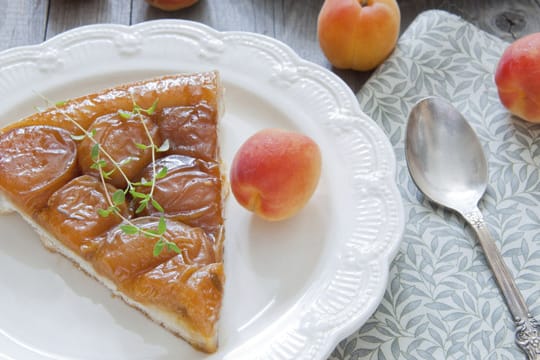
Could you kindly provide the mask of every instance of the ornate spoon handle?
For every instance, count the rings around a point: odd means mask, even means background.
[[[461,214],[475,230],[488,263],[492,270],[493,274],[516,324],[516,342],[519,346],[526,354],[528,359],[532,359],[540,360],[540,328],[538,323],[529,313],[526,303],[500,253],[487,228],[481,213],[477,208]]]

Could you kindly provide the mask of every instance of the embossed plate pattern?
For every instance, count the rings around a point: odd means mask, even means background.
[[[103,287],[87,277],[59,256],[45,251],[32,231],[15,215],[1,216],[0,269],[0,357],[32,359],[66,358],[87,359],[197,359],[201,358],[232,359],[322,359],[328,356],[339,340],[361,327],[378,306],[386,287],[389,265],[398,249],[403,227],[402,203],[395,182],[395,159],[389,142],[374,122],[361,111],[354,95],[344,83],[329,71],[301,59],[287,46],[265,36],[240,32],[218,32],[201,24],[174,20],[161,20],[128,27],[119,25],[93,25],[66,32],[40,45],[11,49],[0,54],[0,126],[36,111],[33,107],[44,105],[38,94],[55,101],[80,95],[117,84],[164,74],[219,69],[225,89],[225,112],[222,122],[222,154],[225,165],[230,163],[237,148],[252,133],[264,127],[282,127],[307,133],[320,144],[323,155],[323,173],[318,189],[305,209],[297,216],[287,221],[269,224],[253,217],[230,197],[226,205],[226,263],[227,283],[220,327],[220,348],[217,354],[208,356],[197,352],[110,295]]]

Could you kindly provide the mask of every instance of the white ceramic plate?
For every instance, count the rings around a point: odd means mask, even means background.
[[[222,145],[223,159],[229,163],[240,144],[255,131],[267,127],[280,127],[307,133],[319,143],[323,156],[323,172],[317,191],[302,212],[292,219],[278,223],[267,223],[257,219],[237,205],[232,196],[227,201],[226,240],[226,269],[227,281],[220,325],[220,349],[214,356],[199,353],[108,293],[104,288],[73,267],[66,259],[44,250],[35,234],[17,215],[0,216],[0,358],[17,359],[244,359],[325,359],[340,340],[361,327],[376,309],[386,289],[389,264],[397,251],[403,228],[402,204],[394,181],[395,161],[391,146],[382,132],[360,109],[354,95],[342,81],[327,70],[301,59],[287,46],[265,36],[240,32],[218,32],[201,24],[166,19],[132,26],[98,25],[79,28],[62,34],[40,45],[13,49],[0,53],[0,126],[36,111],[34,106],[43,106],[39,93],[55,101],[74,97],[117,84],[164,74],[219,69],[226,89]]]

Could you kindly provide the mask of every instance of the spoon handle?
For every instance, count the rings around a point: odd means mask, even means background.
[[[471,211],[462,213],[464,217],[467,221],[475,230],[488,263],[492,270],[493,274],[516,324],[516,342],[527,355],[528,359],[540,359],[540,330],[538,322],[530,315],[526,303],[500,253],[488,230],[481,212],[476,208]]]

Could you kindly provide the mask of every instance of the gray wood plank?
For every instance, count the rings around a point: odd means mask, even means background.
[[[48,0],[19,0],[15,1],[9,0],[0,0],[0,29],[0,50],[22,45],[29,45],[39,43],[43,41],[45,32],[48,4]]]
[[[510,42],[527,34],[536,32],[540,32],[540,0],[500,1],[491,0],[484,6],[475,18],[469,20],[474,23],[480,28],[505,40]]]
[[[437,9],[444,10],[457,15],[474,24],[481,29],[507,41],[511,41],[526,34],[540,31],[540,0],[522,0],[518,1],[486,0],[478,1],[462,0],[446,1],[442,2],[438,0],[400,0],[399,2],[402,18],[402,30],[408,26],[420,12],[431,9]]]
[[[317,38],[317,16],[324,0],[285,1],[263,0],[222,0],[218,1],[212,0],[202,0],[190,8],[172,12],[167,12],[151,7],[143,1],[133,0],[132,23],[138,23],[143,21],[164,18],[186,19],[200,22],[222,31],[249,31],[271,36],[287,44],[303,58],[324,66],[329,66],[318,45]]]
[[[164,11],[151,7],[145,1],[133,0],[132,23],[137,23],[148,20],[152,20],[164,18],[183,19],[201,22],[221,31],[248,31],[255,32],[271,36],[275,36],[275,29],[280,25],[276,23],[275,14],[275,7],[280,5],[278,1],[266,0],[222,0],[218,1],[210,0],[201,0],[190,8],[177,11],[169,12]]]
[[[46,32],[47,39],[67,30],[80,26],[99,23],[109,23],[130,24],[131,1],[119,0],[114,1],[102,0],[85,1],[83,0],[50,0],[50,7]]]

